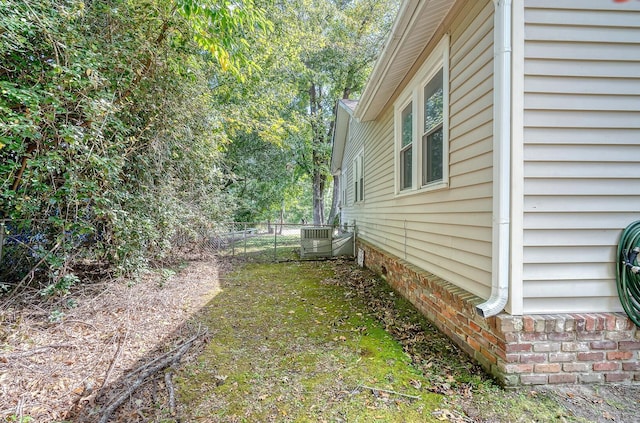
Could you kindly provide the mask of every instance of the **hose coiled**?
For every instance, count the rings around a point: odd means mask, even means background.
[[[623,232],[620,238],[618,249],[618,254],[619,262],[617,268],[617,287],[619,298],[626,313],[635,324],[640,327],[640,265],[638,262],[638,256],[640,252],[640,221],[636,221],[628,226]]]

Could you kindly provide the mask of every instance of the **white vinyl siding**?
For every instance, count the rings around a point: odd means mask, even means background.
[[[351,215],[350,207],[354,206],[358,200],[355,186],[356,182],[356,157],[361,156],[362,170],[364,175],[364,140],[357,136],[359,125],[355,122],[353,118],[350,118],[347,142],[342,162],[343,176],[341,183],[344,190],[343,197],[344,200],[342,208],[342,224],[353,224]],[[363,196],[364,194],[364,186],[363,188]]]
[[[397,155],[395,118],[397,113],[393,105],[388,106],[375,121],[352,124],[351,130],[352,140],[347,144],[344,161],[350,165],[357,152],[364,146],[365,202],[344,210],[346,222],[356,221],[360,238],[485,299],[489,296],[491,280],[492,196],[492,131],[493,3],[486,1],[469,1],[466,7],[450,20],[451,24],[435,36],[439,39],[449,33],[449,140],[445,162],[448,166],[448,189],[418,191],[409,195],[397,195],[399,186],[394,159]],[[421,79],[410,81],[421,91],[428,81]],[[422,176],[412,183],[421,184]],[[422,128],[416,138],[422,136]]]
[[[525,0],[524,98],[524,156],[523,277],[524,313],[598,312],[621,311],[615,285],[616,246],[622,229],[640,217],[640,37],[640,1],[619,2],[598,0]]]

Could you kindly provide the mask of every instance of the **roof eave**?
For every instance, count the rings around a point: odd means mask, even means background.
[[[451,9],[456,0],[407,0],[402,5],[397,16],[390,35],[384,48],[376,63],[358,104],[353,115],[361,121],[375,120],[399,87],[436,32],[440,24]]]
[[[357,102],[353,100],[339,100],[336,108],[336,112],[332,144],[331,165],[331,173],[334,175],[341,174],[341,169],[342,161],[347,140],[349,123],[351,117],[353,117],[353,109],[357,106]]]

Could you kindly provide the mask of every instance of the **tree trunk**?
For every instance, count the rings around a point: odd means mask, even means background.
[[[324,126],[320,123],[322,122],[321,89],[315,83],[311,83],[309,89],[310,114],[312,131],[312,172],[313,196],[313,215],[314,225],[322,225],[324,222],[324,197],[326,176],[323,172],[323,158],[321,154],[321,147],[324,141]]]
[[[326,176],[321,173],[321,169],[317,167],[314,167],[313,184],[313,213],[314,225],[322,225],[324,222],[324,195]]]
[[[338,212],[338,205],[341,201],[340,197],[340,193],[341,189],[340,189],[342,181],[341,180],[341,175],[333,175],[333,195],[331,207],[328,219],[326,223],[332,225],[337,222],[335,222]]]

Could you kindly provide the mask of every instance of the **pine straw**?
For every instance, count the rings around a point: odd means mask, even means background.
[[[5,306],[0,302],[0,373],[0,419],[19,418],[26,415],[39,422],[61,421],[67,419],[76,420],[79,413],[86,415],[103,407],[108,398],[108,392],[129,371],[142,363],[149,361],[181,340],[192,336],[195,330],[184,324],[220,291],[218,276],[221,266],[212,259],[193,262],[184,270],[166,280],[158,272],[147,274],[132,286],[125,281],[109,281],[84,285],[63,300],[43,304],[31,302]],[[65,313],[60,322],[50,322],[56,309]],[[69,300],[73,300],[77,306],[69,307]]]

